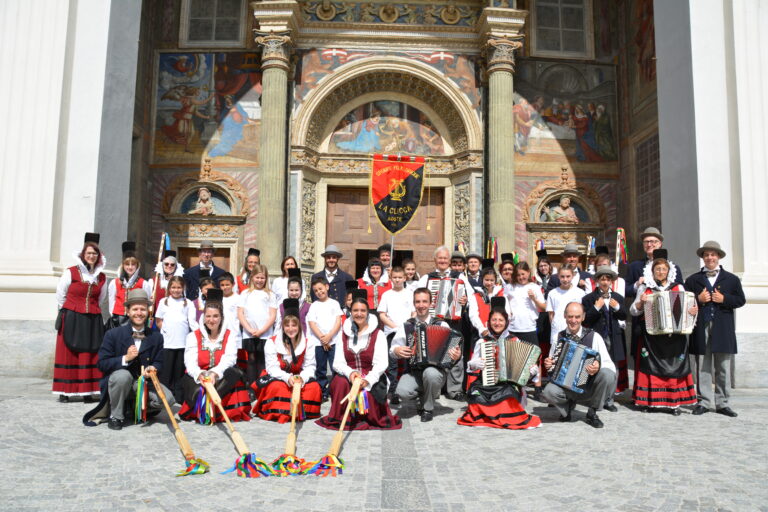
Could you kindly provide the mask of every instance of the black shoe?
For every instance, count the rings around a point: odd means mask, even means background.
[[[69,401],[69,397],[65,395],[60,394],[58,397],[58,402],[63,403],[68,403]]]
[[[603,422],[599,419],[599,418],[596,414],[591,416],[587,415],[585,422],[589,425],[595,428],[603,428],[604,426]]]
[[[567,422],[571,422],[571,416],[570,412],[565,416],[560,416],[558,419],[559,422],[563,422],[563,423]]]
[[[604,405],[603,409],[608,411],[611,412],[617,412],[618,410],[618,408],[613,404],[609,404],[611,405]]]
[[[397,405],[401,404],[401,398],[395,393],[391,393],[389,396],[389,401],[391,405]]]
[[[462,392],[458,392],[452,399],[452,400],[460,402],[466,402],[466,395]]]
[[[110,417],[108,423],[108,428],[112,430],[121,430],[123,427],[123,421],[119,419]]]
[[[532,399],[536,401],[541,402],[543,401],[541,387],[536,387],[532,396]]]
[[[421,418],[421,422],[428,422],[433,420],[433,413],[432,411],[428,411],[424,410],[426,411],[421,412],[420,416]]]
[[[738,414],[728,407],[724,407],[722,408],[716,409],[716,413],[728,416],[729,417],[736,417],[739,415]]]
[[[96,401],[94,396],[90,395],[86,396],[85,396],[83,400],[84,403],[93,403]]]
[[[710,411],[708,410],[710,409],[702,405],[698,404],[693,408],[692,413],[694,415],[702,415]]]
[[[680,416],[682,413],[681,409],[679,407],[671,410],[671,414],[674,416]]]

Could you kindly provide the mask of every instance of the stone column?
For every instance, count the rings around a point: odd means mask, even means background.
[[[487,178],[489,203],[488,234],[498,238],[500,252],[509,252],[515,249],[515,198],[514,175],[514,143],[513,94],[514,51],[523,45],[518,41],[503,37],[488,40],[487,52],[489,80],[488,161]]]
[[[288,32],[275,33],[270,31],[256,38],[256,42],[262,46],[262,109],[260,145],[260,168],[259,172],[257,242],[262,254],[261,259],[273,272],[277,269],[284,255],[286,222],[285,204],[287,164],[286,160],[287,93],[290,44]]]

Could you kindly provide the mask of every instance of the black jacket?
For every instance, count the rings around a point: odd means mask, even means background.
[[[627,320],[627,312],[624,302],[624,297],[617,293],[612,292],[611,296],[619,303],[619,309],[615,310],[609,307],[610,326],[609,330],[610,338],[604,337],[606,319],[603,312],[596,309],[595,304],[602,295],[601,290],[597,289],[582,298],[582,303],[585,309],[585,319],[583,323],[584,327],[587,327],[602,335],[612,359],[615,363],[626,359],[624,340],[624,331],[619,324],[619,320]]]
[[[743,306],[746,302],[740,279],[735,275],[721,268],[713,287],[725,296],[722,304],[712,302],[705,304],[699,302],[699,312],[696,325],[692,334],[689,339],[690,354],[704,355],[706,351],[706,341],[705,324],[711,317],[712,327],[711,335],[712,341],[711,351],[717,353],[737,354],[737,342],[735,332],[734,310]],[[688,277],[685,282],[685,289],[695,294],[698,302],[698,296],[704,288],[713,291],[705,272],[701,271]]]
[[[200,269],[200,265],[198,264],[185,270],[183,275],[186,286],[186,297],[191,300],[193,300],[197,298],[199,294]],[[215,281],[226,272],[224,270],[212,264],[212,269],[210,277]]]

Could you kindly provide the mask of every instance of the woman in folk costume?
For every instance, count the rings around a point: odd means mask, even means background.
[[[489,386],[482,386],[482,371],[486,365],[483,355],[483,341],[492,341],[498,354],[498,343],[504,339],[508,324],[508,317],[505,306],[505,299],[501,297],[492,298],[493,305],[488,323],[488,334],[476,342],[472,358],[468,363],[468,377],[467,408],[463,415],[458,418],[457,423],[466,426],[483,426],[508,429],[525,429],[536,428],[542,424],[538,416],[528,414],[524,407],[526,397],[524,388],[513,382],[505,381]],[[530,369],[531,378],[538,375],[538,365],[533,365]]]
[[[136,254],[136,243],[131,241],[127,241],[122,244],[123,259],[119,269],[118,276],[110,282],[108,287],[109,309],[111,316],[110,323],[110,327],[115,327],[128,324],[129,320],[126,314],[125,302],[127,291],[140,288],[144,289],[148,296],[151,297],[153,286],[151,280],[146,280],[141,277],[141,266]]]
[[[97,353],[102,342],[104,330],[100,304],[104,302],[107,294],[106,277],[103,271],[106,261],[98,246],[99,234],[86,232],[84,244],[80,252],[75,254],[77,264],[64,270],[57,286],[56,297],[59,309],[56,325],[57,332],[52,392],[59,395],[59,401],[67,402],[71,396],[84,396],[86,401],[91,402],[93,395],[99,394],[99,382],[102,376],[97,367]]]
[[[348,418],[344,430],[399,429],[403,426],[400,418],[392,413],[387,402],[387,393],[388,385],[385,373],[389,363],[387,341],[382,331],[378,327],[377,317],[369,312],[367,295],[364,290],[358,290],[352,303],[351,317],[345,320],[342,329],[342,346],[336,348],[333,365],[334,375],[330,385],[331,407],[328,415],[317,420],[316,424],[329,429],[338,429],[348,404],[342,401],[349,394],[352,382],[358,378],[362,378],[361,393],[357,399],[355,412]]]
[[[504,297],[504,290],[502,286],[497,284],[497,274],[492,266],[492,260],[487,260],[491,263],[491,267],[485,266],[486,262],[484,259],[484,267],[480,273],[480,281],[482,285],[481,289],[475,291],[474,297],[469,299],[468,303],[469,307],[469,318],[472,325],[477,332],[473,334],[475,339],[481,338],[488,333],[487,323],[491,307],[491,301],[493,297]]]
[[[370,259],[363,277],[357,279],[358,289],[366,291],[369,309],[377,309],[382,296],[386,292],[392,288],[387,275],[384,272],[384,267],[381,261],[377,259]]]
[[[281,276],[274,279],[271,285],[271,289],[275,296],[278,304],[282,304],[285,299],[289,298],[288,291],[288,281],[291,277],[297,275],[300,279],[301,275],[297,262],[293,256],[286,256],[281,264]],[[307,297],[305,292],[302,288],[302,292],[300,298],[303,301]],[[298,270],[298,274],[294,273]]]
[[[260,249],[250,248],[249,249],[243,264],[243,268],[240,274],[236,277],[237,282],[236,283],[237,293],[240,294],[248,289],[250,276],[255,266],[260,264]]]
[[[319,418],[322,399],[322,390],[314,378],[316,368],[314,347],[310,343],[301,325],[299,318],[299,298],[288,298],[281,305],[284,311],[281,323],[281,329],[265,343],[265,360],[266,368],[259,380],[259,391],[257,403],[252,412],[262,419],[283,423],[291,421],[291,399],[293,386],[296,381],[302,386],[298,420]]]
[[[633,396],[636,405],[642,407],[646,412],[653,408],[665,408],[671,410],[672,414],[679,415],[681,405],[698,403],[689,362],[687,336],[682,334],[648,335],[643,319],[645,303],[649,300],[654,292],[667,291],[684,291],[683,285],[675,284],[676,274],[675,265],[667,259],[667,249],[658,249],[653,251],[653,261],[647,264],[644,271],[644,283],[638,288],[636,301],[630,306],[630,312],[641,325],[642,331],[636,365],[636,373]],[[698,308],[694,304],[687,313],[694,315],[698,314]]]
[[[194,302],[186,298],[184,293],[185,283],[183,276],[171,276],[167,286],[167,295],[160,301],[155,315],[157,327],[163,336],[163,364],[159,372],[160,381],[172,392],[179,402],[182,396],[181,381],[185,371],[184,356],[187,337],[189,333],[198,329]]]
[[[211,379],[219,395],[229,418],[233,421],[249,421],[251,404],[243,379],[243,373],[236,365],[236,345],[235,338],[225,322],[222,303],[223,295],[219,289],[209,289],[202,325],[187,336],[184,357],[186,373],[182,378],[184,401],[178,415],[183,419],[197,421],[201,423],[219,422],[224,421],[217,408],[210,404],[201,383],[204,378]]]
[[[166,295],[170,279],[175,276],[179,276],[183,277],[184,267],[178,262],[176,251],[169,250],[164,252],[162,260],[155,266],[154,273],[158,276],[157,283],[157,289],[155,290],[154,305],[153,311],[157,312],[160,302]]]

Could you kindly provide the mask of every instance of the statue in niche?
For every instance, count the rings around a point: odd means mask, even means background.
[[[195,204],[195,207],[187,213],[191,214],[203,215],[207,216],[216,214],[215,207],[210,190],[206,187],[201,187],[198,191],[198,198]]]
[[[559,200],[559,205],[554,207],[545,206],[543,210],[543,215],[545,222],[553,222],[573,224],[579,224],[579,219],[575,210],[571,205],[571,198],[567,195],[562,195]]]

